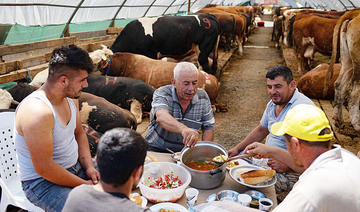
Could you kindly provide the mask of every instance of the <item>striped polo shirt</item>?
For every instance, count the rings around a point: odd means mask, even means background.
[[[178,121],[190,128],[196,131],[203,130],[214,130],[215,121],[208,95],[204,90],[199,88],[190,103],[185,112],[182,112],[182,108],[177,96],[175,88],[173,85],[167,85],[159,88],[154,92],[150,119],[150,123],[147,130],[146,139],[152,147],[165,150],[167,148],[171,149],[174,151],[180,151],[184,147],[183,142],[183,137],[179,134],[168,131],[162,128],[158,122],[156,122],[156,113],[158,110],[165,109]]]

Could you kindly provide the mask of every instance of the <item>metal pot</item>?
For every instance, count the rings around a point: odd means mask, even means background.
[[[219,167],[215,169],[207,171],[196,170],[191,168],[186,165],[186,163],[192,160],[212,160],[212,158],[221,154],[228,156],[226,149],[220,145],[216,143],[212,142],[206,142],[202,141],[197,143],[194,147],[189,148],[189,147],[184,148],[181,152],[180,161],[182,166],[189,170],[192,178],[190,186],[200,189],[211,189],[220,186],[224,180],[226,175],[226,163],[223,164]]]

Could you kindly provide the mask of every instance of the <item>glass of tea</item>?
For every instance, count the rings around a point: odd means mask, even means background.
[[[259,201],[259,210],[265,211],[269,211],[270,209],[273,205],[273,203],[271,199],[267,198],[260,198]]]

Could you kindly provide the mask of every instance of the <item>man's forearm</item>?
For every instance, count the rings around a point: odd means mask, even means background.
[[[90,150],[87,138],[85,133],[81,133],[80,135],[76,136],[76,138],[78,142],[78,146],[79,160],[82,166],[85,170],[89,167],[94,167],[91,157]]]
[[[269,153],[271,158],[280,161],[286,165],[291,169],[298,173],[302,173],[304,170],[305,169],[301,166],[296,165],[292,158],[290,154],[287,150],[277,147],[272,147],[270,152]]]
[[[56,161],[50,160],[52,161],[43,161],[40,166],[36,166],[34,167],[36,171],[40,176],[49,181],[55,184],[63,186],[71,187],[75,187],[82,184],[86,184],[87,182],[88,181],[84,180],[77,176],[73,174],[55,162]]]
[[[213,141],[214,139],[214,130],[203,130],[202,139],[204,141]]]
[[[240,151],[244,150],[246,146],[254,142],[259,142],[263,140],[269,133],[267,129],[262,127],[263,126],[259,125],[254,129],[253,129],[247,137],[235,147]]]
[[[166,111],[159,111],[156,113],[157,117],[157,121],[161,126],[161,127],[170,132],[178,133],[181,134],[183,129],[188,127],[178,121],[173,117]]]

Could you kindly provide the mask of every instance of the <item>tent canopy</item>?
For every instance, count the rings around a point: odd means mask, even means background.
[[[71,23],[80,23],[109,20],[136,18],[147,16],[156,16],[167,15],[187,11],[189,0],[96,0],[74,0],[70,1],[56,0],[3,0],[0,4],[0,24],[19,24],[25,26],[41,26],[62,24]],[[337,10],[346,10],[360,7],[360,0],[250,0],[190,0],[190,8],[191,12],[195,12],[208,4],[229,5],[239,5],[247,2],[263,4],[266,3],[276,3],[283,6],[302,7],[311,7],[320,9]]]
[[[66,29],[71,33],[101,30],[104,30],[110,26],[118,27],[123,26],[133,19],[148,16],[179,15],[185,14],[190,4],[190,12],[195,12],[202,8],[208,4],[227,5],[260,4],[274,4],[282,6],[303,7],[311,7],[319,9],[336,10],[347,10],[360,7],[360,0],[110,0],[74,0],[70,1],[58,0],[2,0],[0,4],[0,44],[11,44],[37,41],[62,37]]]

